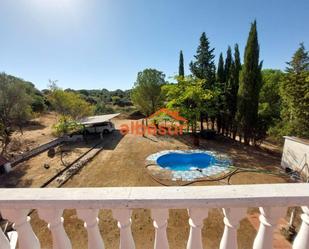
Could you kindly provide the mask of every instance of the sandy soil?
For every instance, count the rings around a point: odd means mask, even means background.
[[[52,127],[57,121],[57,116],[54,112],[44,114],[39,117],[32,120],[27,126],[23,128],[22,133],[19,131],[15,131],[12,136],[12,141],[9,145],[7,149],[8,155],[9,158],[21,153],[28,151],[42,144],[46,143],[55,138],[52,134]]]
[[[115,132],[107,144],[105,149],[78,174],[73,177],[64,187],[146,186],[160,186],[147,173],[145,167],[145,158],[150,154],[166,149],[185,149],[192,148],[190,137],[175,138],[171,137],[150,137],[146,138],[130,134],[123,136]],[[280,163],[280,157],[266,153],[265,151],[242,145],[224,138],[220,138],[215,141],[202,140],[201,143],[204,148],[216,150],[230,155],[236,165],[240,167],[266,169],[278,174]],[[132,229],[137,249],[153,248],[154,232],[149,210],[140,209],[133,211],[132,220]],[[170,210],[170,214],[167,232],[171,249],[185,248],[189,230],[187,210]],[[221,211],[217,209],[210,209],[208,217],[204,222],[203,235],[203,246],[208,249],[218,248],[223,229],[223,217]],[[77,218],[75,210],[64,210],[65,228],[73,244],[73,248],[87,248],[87,235],[82,222]],[[100,221],[100,230],[107,249],[119,248],[119,233],[116,222],[112,217],[110,210],[101,210],[99,215]],[[256,209],[249,209],[247,218],[242,220],[238,231],[239,249],[251,249],[258,223]],[[256,173],[241,173],[232,177],[231,184],[281,183],[289,181],[282,176]],[[38,236],[44,248],[51,248],[51,237],[45,223],[37,218],[37,214],[33,213],[31,221],[35,232]],[[29,166],[24,168],[25,172],[18,177],[17,186],[20,182],[24,182],[30,178],[26,186],[31,187],[37,186],[38,176],[46,174],[46,170],[37,169],[33,168],[33,164],[29,160]],[[291,248],[289,243],[285,241],[277,230],[275,240],[275,248]],[[131,121],[118,119],[114,121],[117,126]],[[211,183],[199,183],[195,185],[219,184],[223,183],[213,182]],[[30,164],[33,171],[29,172]],[[41,158],[36,160],[45,160]]]
[[[15,166],[13,171],[8,174],[4,175],[0,175],[0,187],[39,187],[41,186],[52,177],[83,154],[90,149],[100,141],[96,140],[91,140],[87,142],[68,143],[55,147],[56,153],[54,157],[48,157],[48,151],[44,152],[21,163]]]

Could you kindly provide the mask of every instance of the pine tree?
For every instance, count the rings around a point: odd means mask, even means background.
[[[197,50],[195,57],[195,61],[190,62],[190,69],[193,75],[198,78],[206,80],[207,88],[212,88],[210,87],[214,85],[216,77],[214,60],[215,57],[214,52],[214,48],[210,48],[210,44],[208,39],[206,36],[205,32],[203,32],[200,38],[200,43]]]
[[[286,74],[281,85],[280,92],[281,97],[282,101],[282,110],[281,117],[283,121],[283,127],[281,135],[288,135],[299,136],[305,138],[309,138],[309,97],[309,52],[305,50],[304,44],[301,43],[300,46],[293,56],[291,61],[287,63]]]
[[[286,69],[287,73],[294,73],[298,74],[304,72],[308,72],[309,70],[309,55],[308,50],[307,52],[303,43],[300,43],[300,47],[298,49],[294,54],[291,61],[289,62],[287,62],[288,67]]]
[[[184,77],[185,73],[184,75],[184,61],[183,54],[182,50],[180,50],[179,63],[179,76]]]
[[[258,119],[258,109],[259,93],[262,83],[261,71],[262,63],[259,62],[259,47],[257,29],[255,20],[251,25],[250,31],[245,50],[243,67],[242,67],[240,83],[238,93],[238,112],[237,119],[241,130],[240,131],[244,138],[245,144],[249,144],[251,139],[255,144],[254,135]]]
[[[215,87],[216,77],[216,70],[214,62],[215,55],[214,54],[214,48],[210,48],[210,44],[208,39],[206,36],[205,32],[203,32],[200,38],[200,43],[197,50],[195,57],[195,61],[191,61],[190,65],[190,69],[193,75],[198,78],[205,80],[204,89],[212,89]],[[207,122],[209,117],[212,121],[212,129],[214,126],[214,122],[216,114],[215,109],[216,109],[214,101],[209,101],[204,104],[209,106],[208,110],[214,110],[211,112],[201,114],[201,121],[200,119],[201,130],[203,130],[203,121],[205,117]]]

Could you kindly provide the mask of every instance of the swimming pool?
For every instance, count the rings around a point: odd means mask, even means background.
[[[167,169],[184,171],[185,170],[193,170],[206,168],[216,163],[216,158],[212,155],[205,153],[200,153],[196,152],[190,153],[178,153],[173,152],[160,156],[157,160],[157,164],[162,167]]]
[[[157,165],[161,169],[170,171],[172,180],[178,180],[191,181],[196,179],[218,174],[227,171],[232,162],[227,155],[215,152],[216,151],[194,150],[169,150],[165,151],[162,151],[151,155],[146,158],[148,163]]]

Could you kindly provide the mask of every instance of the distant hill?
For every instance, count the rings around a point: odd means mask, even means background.
[[[76,90],[67,88],[65,91],[70,91],[78,94],[85,100],[89,103],[95,106],[95,110],[96,114],[112,113],[116,111],[130,111],[134,109],[133,106],[130,95],[131,95],[131,90],[123,90],[119,89],[112,91],[105,89],[86,89]],[[12,75],[7,76],[14,81],[20,82],[25,86],[27,94],[31,97],[32,101],[31,106],[33,112],[43,112],[46,110],[53,110],[48,100],[49,89],[45,89],[41,91],[35,87],[34,83]]]
[[[67,91],[71,91],[77,93],[78,93],[88,102],[95,105],[100,103],[107,104],[117,105],[123,107],[128,106],[132,106],[131,97],[130,98],[131,90],[124,90],[124,91],[119,89],[112,91],[110,91],[106,89],[98,90],[100,89],[93,89],[89,90],[85,89],[78,90],[68,89],[64,90]]]

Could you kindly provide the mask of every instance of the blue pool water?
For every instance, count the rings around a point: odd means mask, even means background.
[[[197,168],[202,169],[204,169],[219,163],[217,159],[212,155],[205,153],[168,153],[157,158],[157,164],[162,167],[167,169],[179,171],[183,171],[192,170]]]

